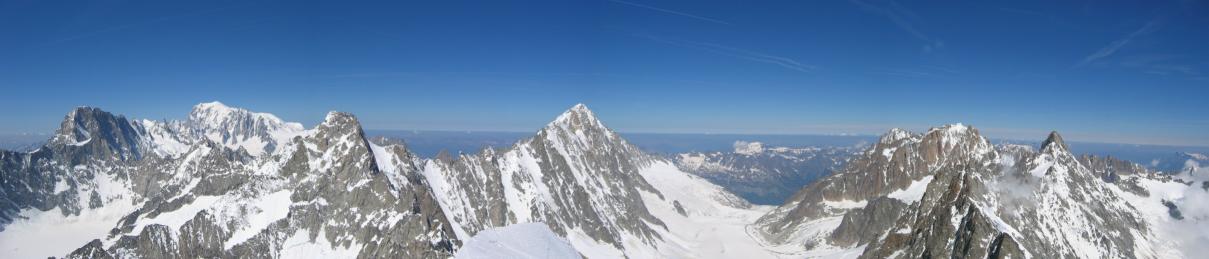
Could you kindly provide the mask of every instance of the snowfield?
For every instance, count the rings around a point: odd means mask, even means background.
[[[485,230],[465,242],[463,247],[456,253],[455,258],[463,259],[553,258],[580,258],[579,253],[563,238],[554,233],[544,223],[521,223],[499,228]]]

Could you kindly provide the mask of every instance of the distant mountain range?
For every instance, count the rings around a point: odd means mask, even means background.
[[[352,113],[330,112],[321,124],[308,128],[275,117],[213,102],[196,105],[187,119],[178,121],[136,120],[85,106],[70,111],[48,143],[30,152],[0,151],[0,251],[5,257],[132,258],[352,258],[483,258],[498,250],[500,255],[606,258],[1072,258],[1197,258],[1209,238],[1209,177],[1192,152],[1179,172],[1159,173],[1146,166],[1110,157],[1076,155],[1056,131],[1038,145],[993,144],[974,127],[958,124],[936,127],[922,133],[894,129],[864,147],[776,147],[757,142],[733,142],[727,152],[649,153],[609,128],[584,105],[574,106],[531,135],[499,147],[421,157],[402,140],[368,136]],[[727,190],[762,198],[753,188],[787,189],[792,180],[806,184],[776,206],[754,205]]]
[[[762,142],[752,142],[736,141],[733,151],[699,152],[682,153],[673,155],[673,159],[681,170],[695,174],[723,187],[753,203],[768,205],[779,205],[799,189],[821,177],[826,176],[843,167],[849,158],[863,149],[854,146],[834,147],[827,146],[819,147],[764,147]]]

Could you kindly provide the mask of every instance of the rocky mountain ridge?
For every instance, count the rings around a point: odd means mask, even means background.
[[[198,105],[191,119],[203,118],[233,123],[224,134],[199,134],[213,131],[194,122],[133,121],[94,108],[80,107],[69,114],[55,138],[43,148],[29,153],[4,153],[3,213],[6,227],[1,233],[5,250],[16,256],[52,251],[73,257],[167,258],[202,257],[288,257],[292,253],[307,251],[337,255],[438,257],[451,255],[459,242],[413,164],[378,165],[377,160],[415,160],[414,156],[395,146],[377,147],[367,142],[356,118],[346,113],[331,112],[322,124],[308,131],[239,109],[224,109],[215,103]],[[70,233],[72,237],[53,244],[26,236],[59,231]],[[265,139],[260,137],[288,130],[293,137]],[[216,109],[229,111],[224,114],[208,113]],[[62,250],[62,246],[81,247],[74,250]],[[250,146],[261,152],[249,153]]]
[[[1188,257],[1206,237],[1186,229],[1207,229],[1209,181],[1199,169],[1181,175],[1163,175],[1119,159],[1073,155],[1059,133],[1051,133],[1036,151],[1027,146],[991,144],[977,129],[956,123],[920,133],[894,129],[833,173],[799,190],[779,207],[753,205],[704,179],[685,172],[683,163],[643,153],[601,122],[585,105],[575,105],[530,137],[503,149],[487,148],[476,154],[443,155],[435,159],[420,159],[400,141],[368,140],[354,115],[331,111],[320,125],[307,129],[272,116],[207,102],[196,106],[187,121],[133,120],[84,106],[69,113],[50,143],[32,152],[0,151],[0,252],[17,257],[65,256],[74,258],[311,257],[365,257],[448,258],[477,233],[516,226],[544,226],[586,258],[729,258],[832,257],[851,258],[952,257],[1018,258],[1041,257],[1155,258]],[[781,151],[745,142],[734,154],[754,157]]]

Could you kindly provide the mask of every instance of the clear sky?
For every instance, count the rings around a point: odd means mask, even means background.
[[[952,122],[970,123],[991,137],[1041,140],[1049,130],[1062,131],[1068,140],[1152,144],[1209,145],[1209,4],[1204,1],[776,1],[391,1],[387,2],[235,1],[0,1],[0,133],[50,132],[73,106],[93,106],[137,118],[184,118],[193,104],[215,100],[314,126],[329,109],[356,113],[366,129],[533,131],[576,102],[586,103],[610,126],[622,132],[877,134],[895,126],[916,130]]]

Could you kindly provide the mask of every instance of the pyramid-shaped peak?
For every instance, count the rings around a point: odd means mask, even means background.
[[[1068,146],[1064,141],[1060,134],[1056,131],[1053,131],[1047,136],[1046,140],[1042,143],[1041,150],[1044,151],[1049,150],[1055,148],[1059,148],[1062,150],[1069,150]]]
[[[583,103],[578,103],[573,106],[563,113],[563,116],[571,115],[573,114],[582,116],[593,117],[595,116],[593,112]]]
[[[550,123],[547,127],[561,127],[565,128],[590,126],[591,127],[597,127],[604,128],[603,124],[597,119],[595,115],[587,106],[582,103],[580,103],[573,106],[567,110]]]

